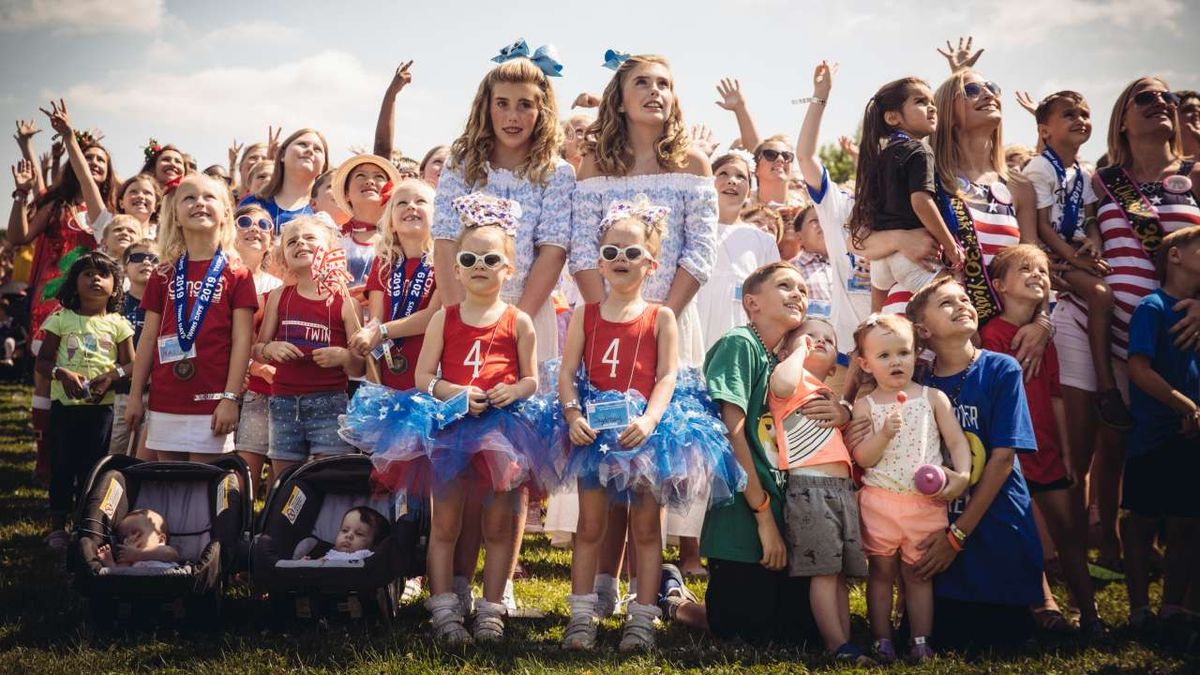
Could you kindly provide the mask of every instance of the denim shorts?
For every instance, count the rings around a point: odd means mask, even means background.
[[[321,455],[326,456],[348,454],[354,449],[338,436],[339,416],[345,414],[349,398],[343,391],[289,396],[271,395],[269,403],[269,429],[270,447],[267,457],[274,460],[302,462],[313,456]]]
[[[269,395],[248,391],[244,395],[242,400],[238,425],[235,434],[235,451],[267,456],[270,447],[269,424]]]

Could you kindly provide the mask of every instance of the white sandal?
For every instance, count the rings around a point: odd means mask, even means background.
[[[471,628],[475,640],[479,642],[495,642],[504,638],[504,624],[503,617],[507,612],[506,606],[501,603],[493,603],[481,598],[475,602],[475,618]]]
[[[431,613],[431,620],[434,637],[453,645],[473,643],[472,636],[464,625],[464,620],[460,611],[459,598],[452,592],[432,596],[426,600],[426,607]]]
[[[563,644],[564,649],[574,651],[589,651],[595,649],[598,629],[598,620],[596,612],[598,598],[596,592],[585,595],[567,595],[567,602],[571,609],[571,616],[564,633]]]
[[[654,605],[647,605],[631,602],[627,608],[627,617],[618,649],[623,652],[654,649],[655,644],[655,627],[662,614],[660,608]]]

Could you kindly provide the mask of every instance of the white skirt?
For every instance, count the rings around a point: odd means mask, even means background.
[[[211,426],[212,414],[194,415],[175,414],[151,411],[147,413],[146,449],[155,451],[206,454],[220,454],[234,452],[234,434],[214,435]]]

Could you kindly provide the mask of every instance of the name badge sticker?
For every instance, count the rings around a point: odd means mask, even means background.
[[[196,358],[196,351],[194,343],[186,353],[182,349],[178,337],[174,335],[158,337],[158,354],[160,363],[172,363],[187,358]]]
[[[595,431],[614,429],[622,430],[628,426],[631,418],[628,402],[624,400],[588,403],[586,409],[588,424]]]
[[[458,420],[466,416],[469,411],[469,389],[464,389],[456,395],[442,402],[437,419],[439,429],[443,429]]]

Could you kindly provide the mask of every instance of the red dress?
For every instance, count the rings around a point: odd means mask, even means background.
[[[424,340],[424,334],[406,336],[398,341],[402,344],[398,347],[392,347],[392,365],[395,370],[389,369],[385,359],[379,359],[381,384],[400,391],[415,388],[415,368]],[[372,292],[380,292],[384,294],[385,320],[390,320],[391,312],[391,289],[393,264],[387,269],[382,269],[382,260],[377,256],[372,262],[365,284],[365,289],[368,295]],[[404,288],[400,294],[401,301],[406,298],[421,261],[420,257],[393,262],[401,262],[405,265]],[[427,308],[437,285],[431,268],[422,293],[414,311],[419,311]]]

